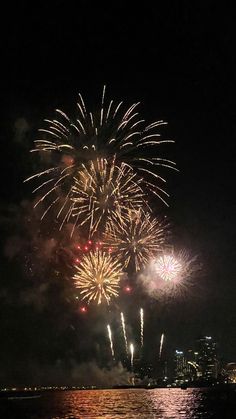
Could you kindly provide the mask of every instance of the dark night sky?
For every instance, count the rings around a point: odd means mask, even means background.
[[[109,96],[130,103],[141,100],[140,110],[147,120],[163,119],[168,121],[167,135],[177,142],[171,148],[171,155],[177,163],[180,173],[167,173],[170,209],[165,210],[172,223],[176,246],[187,248],[192,252],[201,256],[205,274],[201,278],[199,301],[195,299],[194,303],[175,304],[163,320],[163,327],[168,330],[170,347],[187,347],[200,334],[212,334],[219,343],[221,354],[229,361],[236,361],[236,319],[235,304],[236,292],[235,269],[235,176],[236,92],[236,46],[235,17],[231,9],[218,7],[210,1],[194,5],[186,1],[152,5],[144,2],[141,6],[127,8],[127,2],[120,2],[111,6],[94,5],[90,2],[68,2],[62,1],[34,4],[22,1],[16,6],[10,2],[3,14],[1,65],[3,72],[1,79],[2,127],[1,134],[2,151],[1,203],[3,234],[1,242],[4,256],[8,234],[15,234],[14,228],[10,233],[3,218],[10,207],[19,205],[25,198],[30,199],[30,190],[23,185],[22,180],[33,171],[28,151],[33,143],[35,131],[55,107],[68,110],[73,109],[77,93],[81,91],[91,104],[98,100],[104,82],[108,87]],[[14,294],[13,301],[24,279],[17,279],[17,263],[3,256],[2,284],[0,297],[4,308],[2,325],[5,342],[2,359],[7,363],[7,353],[14,359],[14,353],[8,348],[13,344],[21,346],[29,345],[32,326],[38,323],[47,336],[43,322],[48,323],[46,310],[41,315],[41,319],[28,313],[29,308],[18,305],[14,314],[14,305],[5,299],[5,291],[8,286],[7,296]],[[29,128],[25,136],[18,132],[22,118]],[[25,336],[20,335],[15,318],[20,314]],[[61,347],[66,348],[71,338],[63,335],[61,339]],[[40,356],[44,357],[42,349]]]

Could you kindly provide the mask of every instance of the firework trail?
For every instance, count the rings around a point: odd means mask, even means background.
[[[144,341],[144,334],[143,336],[144,328],[144,312],[142,308],[140,308],[140,335],[141,347],[143,347]]]
[[[126,331],[125,319],[124,318],[123,312],[121,312],[121,322],[123,333],[125,344],[126,352],[128,356],[128,345]]]
[[[130,361],[131,365],[131,369],[133,370],[134,364],[133,365],[134,355],[134,346],[131,342],[130,347],[130,351],[131,357]]]
[[[162,333],[160,341],[159,356],[159,360],[161,358],[163,346],[164,340],[164,333]]]
[[[75,282],[75,286],[80,290],[81,300],[85,300],[89,303],[93,301],[100,305],[104,300],[109,305],[111,298],[118,296],[119,284],[122,273],[122,266],[120,262],[113,259],[111,255],[106,253],[101,250],[96,250],[84,255],[79,265],[75,265],[76,272],[73,278]]]
[[[162,139],[159,130],[166,123],[162,120],[154,122],[146,126],[144,121],[136,110],[139,103],[135,103],[127,109],[123,109],[122,101],[117,104],[112,100],[106,104],[105,97],[105,87],[103,88],[101,108],[93,113],[86,108],[82,95],[79,94],[76,119],[72,119],[62,111],[56,108],[54,118],[45,120],[45,127],[40,129],[38,137],[34,142],[35,146],[31,153],[39,152],[41,159],[44,164],[44,169],[25,180],[39,180],[39,184],[33,192],[41,195],[35,205],[36,206],[46,200],[46,209],[43,214],[42,219],[55,204],[59,206],[57,217],[68,220],[72,215],[75,202],[73,200],[78,199],[78,183],[80,179],[77,174],[82,170],[90,170],[91,163],[104,158],[111,167],[115,158],[118,167],[123,164],[126,168],[133,171],[138,177],[141,189],[145,188],[154,194],[167,204],[165,198],[169,194],[156,182],[163,184],[167,181],[158,174],[156,169],[162,167],[177,170],[173,161],[159,156],[158,149],[164,143],[173,143],[174,141],[167,139]],[[154,152],[150,155],[150,146]]]
[[[113,347],[113,343],[111,329],[109,323],[107,326],[108,333],[110,344],[111,354],[113,359],[115,359],[115,356]]]
[[[166,241],[168,225],[166,222],[153,218],[148,212],[142,209],[134,211],[129,210],[127,215],[121,222],[117,217],[115,221],[109,222],[107,223],[106,230],[104,237],[104,248],[112,247],[112,253],[122,258],[125,267],[130,266],[134,267],[135,271],[139,271],[152,259],[157,256],[164,246]]]

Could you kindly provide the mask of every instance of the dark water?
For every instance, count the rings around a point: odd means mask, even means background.
[[[38,399],[14,400],[0,400],[0,419],[13,419],[17,418],[22,419],[81,419],[85,418],[89,419],[138,418],[142,419],[155,418],[174,418],[179,419],[204,418],[236,418],[236,393],[230,393],[209,389],[155,389],[151,390],[139,389],[124,389],[120,390],[92,390],[72,391],[45,393]]]

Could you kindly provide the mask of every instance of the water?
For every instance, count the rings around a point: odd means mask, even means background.
[[[85,419],[111,419],[122,418],[131,419],[135,418],[140,419],[158,418],[165,419],[218,418],[222,419],[227,418],[236,418],[236,393],[229,395],[225,392],[221,392],[210,389],[155,389],[151,390],[141,389],[118,389],[114,390],[87,390],[44,393],[39,399],[13,400],[0,400],[0,419]]]

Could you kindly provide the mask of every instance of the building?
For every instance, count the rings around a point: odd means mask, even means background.
[[[189,381],[189,366],[186,358],[183,351],[175,350],[174,359],[174,382],[176,385],[180,385],[187,381]]]
[[[197,342],[198,352],[197,356],[196,363],[199,369],[200,374],[199,375],[203,380],[208,381],[213,381],[217,378],[218,372],[218,365],[217,354],[216,350],[217,346],[213,340],[211,336],[205,336],[198,339]]]
[[[225,368],[225,375],[229,383],[236,383],[236,363],[235,363],[231,362],[233,363],[228,363]]]
[[[152,364],[152,363],[143,361],[139,363],[136,368],[135,371],[139,376],[141,379],[148,378],[153,378],[154,374],[154,368]]]
[[[197,362],[198,358],[198,352],[192,349],[188,349],[186,352],[186,356],[188,367],[188,377],[190,382],[196,381],[200,376],[201,378],[201,371],[199,366]]]

